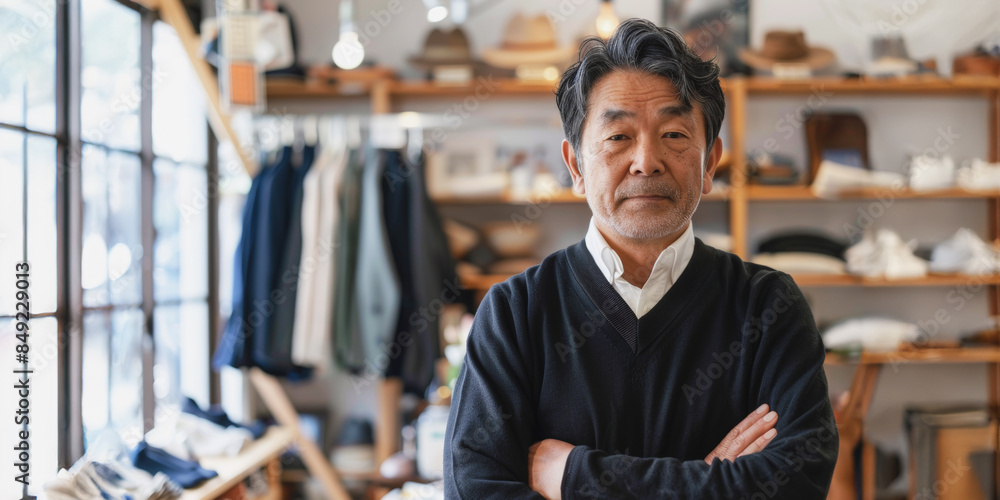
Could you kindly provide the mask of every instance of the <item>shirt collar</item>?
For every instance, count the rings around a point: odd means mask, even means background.
[[[653,266],[647,284],[659,281],[666,278],[669,284],[673,284],[683,271],[693,255],[694,248],[693,223],[689,223],[688,227],[677,240],[661,252]],[[624,268],[619,255],[612,249],[598,229],[592,216],[585,239],[585,244],[605,278],[613,285],[622,276]]]

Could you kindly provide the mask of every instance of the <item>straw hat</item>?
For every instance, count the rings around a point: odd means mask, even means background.
[[[746,64],[756,69],[770,70],[774,64],[802,64],[807,66],[811,69],[819,69],[830,65],[835,59],[834,53],[828,49],[808,46],[805,41],[803,31],[770,31],[765,34],[763,47],[759,52],[748,48],[742,49],[739,54],[739,58]]]
[[[555,30],[547,16],[543,14],[529,18],[517,12],[508,22],[506,26],[502,43],[500,47],[486,50],[483,54],[483,59],[494,66],[506,68],[515,68],[521,65],[535,65],[548,64],[557,65],[565,62],[576,54],[576,47],[569,46],[559,47],[556,40]]]

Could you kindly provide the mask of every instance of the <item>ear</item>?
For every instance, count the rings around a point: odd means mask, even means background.
[[[723,146],[721,138],[717,138],[708,157],[706,167],[704,171],[703,194],[705,195],[709,194],[712,188],[712,181],[723,151]]]
[[[575,152],[569,142],[564,139],[561,145],[561,149],[563,160],[569,171],[573,181],[573,191],[579,195],[585,195],[585,186],[584,179],[579,167]]]

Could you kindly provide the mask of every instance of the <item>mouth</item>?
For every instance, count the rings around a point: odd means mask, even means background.
[[[671,198],[666,196],[658,195],[639,195],[637,196],[632,196],[625,199],[628,200],[651,201],[671,200]]]

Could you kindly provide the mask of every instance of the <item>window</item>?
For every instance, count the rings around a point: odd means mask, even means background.
[[[40,494],[42,483],[78,458],[81,448],[59,440],[74,440],[84,446],[102,429],[112,427],[130,444],[138,441],[164,411],[175,409],[184,395],[209,404],[209,349],[213,320],[219,315],[212,302],[209,221],[217,216],[210,189],[209,133],[206,124],[203,92],[174,30],[134,4],[116,0],[82,0],[79,4],[44,0],[8,0],[0,3],[0,128],[0,274],[0,368],[8,377],[14,368],[15,314],[14,264],[27,259],[31,267],[31,418],[31,494]],[[17,429],[7,417],[0,426],[0,447],[12,450]],[[13,415],[17,400],[1,396],[0,414]],[[83,359],[74,364],[65,345],[78,344]],[[79,74],[56,79],[57,68],[79,68]],[[70,22],[78,22],[80,41],[71,40]],[[72,124],[70,108],[79,111],[79,124]],[[60,387],[59,380],[68,380],[71,387]],[[80,154],[70,152],[77,143]]]
[[[112,0],[84,0],[82,10],[82,115],[84,148],[82,178],[84,201],[82,283],[84,290],[84,410],[83,423],[87,440],[108,425],[116,429],[131,446],[167,412],[177,411],[183,397],[192,397],[202,405],[209,404],[209,315],[207,131],[201,87],[173,29],[163,23],[144,19],[139,13]],[[151,96],[148,121],[142,117],[144,90]],[[152,356],[143,342],[147,325],[152,328]],[[142,51],[150,51],[151,67],[141,66]],[[143,29],[151,31],[151,41],[142,36]],[[110,34],[106,28],[109,23],[117,28]]]
[[[32,316],[29,323],[30,389],[29,428],[30,434],[33,493],[40,491],[42,482],[55,475],[58,464],[58,412],[45,410],[56,408],[58,399],[59,292],[57,252],[59,241],[56,214],[57,172],[56,101],[55,0],[0,2],[0,119],[0,222],[0,365],[6,381],[13,383],[12,371],[21,367],[14,357],[15,345],[21,343],[15,336],[15,263],[27,261],[30,267],[29,305]],[[0,414],[5,415],[0,426],[0,448],[11,450],[19,444],[14,440],[21,428],[11,419],[19,402],[10,392],[0,397]]]

